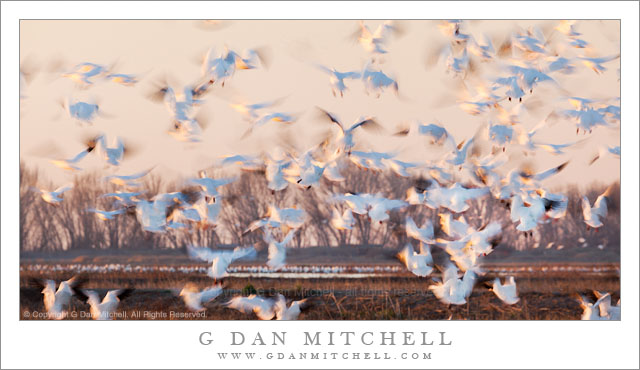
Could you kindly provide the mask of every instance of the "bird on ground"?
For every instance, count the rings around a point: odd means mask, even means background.
[[[134,289],[118,289],[116,290],[109,290],[101,301],[97,292],[89,290],[80,290],[79,293],[81,293],[87,301],[90,306],[90,312],[93,320],[112,320],[120,302],[130,296],[133,290]]]
[[[515,280],[513,276],[509,276],[506,280],[502,285],[499,278],[495,278],[495,279],[489,290],[493,292],[500,300],[509,305],[512,305],[518,302],[519,300],[516,289],[516,284]]]
[[[620,299],[614,307],[611,303],[611,293],[604,293],[594,290],[593,292],[597,300],[602,299],[598,306],[600,310],[600,317],[618,321],[621,320],[621,314]]]
[[[68,315],[67,309],[71,301],[71,297],[79,291],[75,289],[80,287],[84,281],[84,279],[77,275],[66,281],[61,281],[57,290],[55,289],[56,285],[55,281],[47,279],[32,279],[32,284],[44,288],[41,292],[44,296],[44,305],[48,315],[48,318],[59,320],[66,318]]]
[[[282,294],[278,294],[276,299],[274,303],[274,308],[276,320],[297,320],[302,311],[306,310],[312,305],[312,301],[308,298],[296,301],[292,301],[287,308],[287,300]]]
[[[579,294],[577,298],[583,311],[581,316],[581,320],[595,320],[599,321],[604,320],[611,320],[613,319],[611,314],[609,314],[610,302],[611,298],[609,292],[603,295],[598,292],[597,296],[597,300],[594,304],[591,300]],[[606,302],[609,303],[608,307]],[[606,315],[602,315],[603,312]],[[619,317],[616,318],[619,320]],[[614,313],[616,316],[618,315]],[[605,305],[602,307],[600,306]]]
[[[453,265],[449,265],[443,272],[442,279],[441,281],[436,278],[432,278],[436,283],[428,287],[442,303],[449,305],[461,305],[466,303],[466,299],[470,296],[477,277],[476,273],[470,269],[465,272],[462,279],[458,278],[458,269]]]

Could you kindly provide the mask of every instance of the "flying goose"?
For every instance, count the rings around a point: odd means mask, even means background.
[[[128,297],[132,293],[133,289],[118,289],[116,290],[109,290],[101,301],[97,292],[89,290],[81,290],[79,291],[84,297],[90,305],[90,311],[92,319],[97,320],[111,320],[120,302]]]
[[[202,290],[199,290],[195,284],[191,283],[187,283],[180,292],[179,295],[183,300],[188,309],[197,312],[201,312],[207,309],[201,305],[207,303],[213,300],[221,294],[223,290],[222,284],[217,284]]]
[[[65,192],[72,189],[74,186],[73,182],[65,185],[61,186],[53,191],[48,191],[43,189],[31,188],[33,192],[39,193],[44,201],[51,204],[55,205],[59,203],[63,200],[60,196]]]
[[[277,271],[281,269],[285,266],[286,252],[286,248],[293,238],[295,234],[295,230],[290,230],[281,243],[275,240],[270,231],[265,231],[264,239],[268,244],[268,258],[267,265],[272,269]]]
[[[215,280],[228,276],[227,269],[229,265],[238,259],[245,258],[252,258],[256,256],[256,251],[254,247],[237,247],[233,250],[215,250],[205,247],[198,247],[191,245],[187,245],[187,252],[191,258],[202,260],[207,262],[211,262],[211,266],[207,272],[208,275]]]
[[[589,202],[588,198],[585,196],[582,197],[582,206],[584,221],[588,228],[590,227],[596,229],[596,230],[604,225],[602,221],[607,215],[607,199],[612,189],[610,185],[603,193],[599,195],[592,207]]]
[[[433,270],[433,266],[428,266],[433,263],[433,259],[431,253],[429,245],[421,242],[420,245],[420,253],[415,252],[410,242],[406,244],[402,251],[397,254],[397,258],[404,264],[407,269],[417,276],[424,277],[430,275]]]
[[[55,281],[47,279],[32,279],[32,283],[44,289],[40,292],[44,295],[44,306],[49,318],[60,320],[66,318],[68,314],[65,309],[70,305],[71,297],[79,291],[73,289],[78,288],[85,280],[77,275],[66,281],[61,281],[57,290],[55,289],[56,285]]]

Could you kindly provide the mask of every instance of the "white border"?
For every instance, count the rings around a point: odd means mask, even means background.
[[[1,111],[2,231],[1,236],[2,290],[2,367],[196,367],[281,367],[435,367],[439,368],[458,367],[500,368],[511,367],[569,367],[590,368],[621,367],[638,368],[638,134],[638,2],[479,2],[433,3],[411,2],[345,2],[313,3],[283,2],[268,3],[142,2],[2,2],[2,107]],[[623,322],[613,322],[308,322],[286,323],[256,322],[116,322],[107,324],[80,322],[20,322],[17,302],[19,242],[18,237],[18,93],[18,31],[20,18],[199,18],[206,15],[215,18],[417,18],[519,18],[622,19],[622,134],[622,286]],[[203,331],[213,331],[222,335],[232,330],[289,330],[292,338],[297,330],[352,331],[374,330],[379,331],[447,331],[455,343],[451,348],[433,347],[433,360],[396,362],[382,361],[334,361],[296,362],[284,361],[220,362],[214,356],[214,349],[197,345],[198,334]],[[296,351],[301,342],[287,346],[286,351]],[[355,345],[349,352],[358,350]]]

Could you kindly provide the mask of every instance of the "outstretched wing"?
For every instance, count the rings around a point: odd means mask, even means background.
[[[208,262],[210,262],[220,255],[221,252],[215,252],[209,248],[203,247],[198,247],[191,245],[186,245],[187,252],[191,258],[198,259]]]

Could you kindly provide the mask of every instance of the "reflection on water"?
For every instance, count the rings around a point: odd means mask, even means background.
[[[245,278],[249,277],[258,278],[310,279],[319,278],[340,278],[353,279],[386,276],[410,275],[402,265],[371,265],[367,266],[347,265],[338,266],[324,265],[289,265],[275,272],[265,265],[241,265],[239,266],[231,266],[228,270],[231,277]],[[88,273],[179,273],[188,274],[197,273],[206,274],[209,267],[208,265],[142,265],[120,264],[24,264],[20,266],[20,271],[59,272]],[[583,265],[563,265],[559,264],[539,265],[526,265],[512,265],[484,266],[483,271],[500,276],[555,273],[600,274],[620,274],[620,266],[613,264]]]

